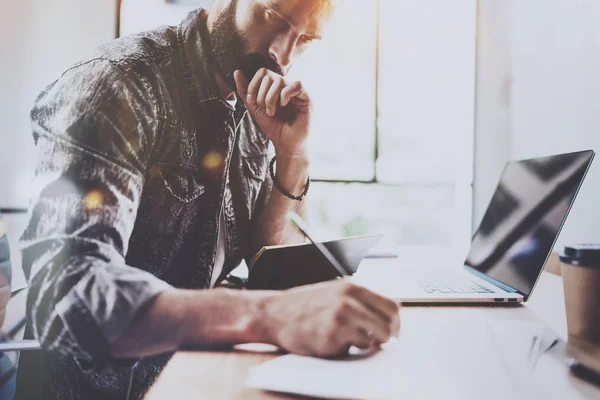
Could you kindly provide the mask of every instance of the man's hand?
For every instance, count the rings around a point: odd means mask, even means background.
[[[305,155],[306,140],[308,136],[311,110],[311,103],[310,98],[303,88],[300,82],[287,82],[285,78],[265,68],[261,68],[249,83],[241,71],[235,71],[234,76],[238,92],[245,104],[250,114],[266,136],[273,142],[278,158],[293,158]]]
[[[267,336],[271,336],[270,341],[288,351],[298,354],[325,357],[345,354],[352,345],[362,349],[374,348],[386,342],[393,336],[398,336],[400,327],[399,305],[391,300],[380,296],[360,286],[355,285],[346,280],[338,280],[290,290],[277,295],[265,303]]]
[[[399,306],[394,302],[344,280],[336,280],[280,292],[264,291],[244,291],[223,289],[197,290],[170,289],[158,295],[136,318],[129,328],[111,347],[111,353],[114,357],[125,358],[141,357],[168,352],[180,348],[193,348],[211,346],[226,346],[242,343],[269,343],[298,354],[324,357],[342,355],[353,345],[361,349],[376,348],[398,334],[400,329]]]

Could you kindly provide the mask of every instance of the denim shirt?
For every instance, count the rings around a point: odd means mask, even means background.
[[[10,259],[10,250],[8,240],[6,234],[5,228],[5,224],[2,218],[2,214],[0,214],[0,273],[2,277],[2,282],[6,284],[10,284],[12,279],[12,269]]]
[[[226,254],[222,277],[232,270],[250,251],[251,226],[266,203],[272,185],[267,173],[268,141],[238,101],[235,109],[222,98],[214,77],[205,10],[191,12],[179,26],[162,28],[113,41],[98,49],[96,56],[71,68],[41,93],[31,113],[33,134],[39,155],[32,191],[28,225],[22,237],[23,267],[29,281],[28,307],[30,331],[46,350],[47,381],[63,380],[61,384],[50,382],[45,397],[68,398],[93,397],[93,391],[106,391],[119,396],[124,393],[127,374],[112,363],[108,354],[110,346],[126,331],[139,309],[167,288],[208,289],[216,254],[219,216],[222,208],[225,218]],[[140,395],[165,363],[165,359],[145,362],[136,374],[137,391]]]
[[[5,225],[2,218],[2,214],[0,214],[0,287],[5,286],[10,286],[12,275],[12,271],[10,257],[10,250],[8,240],[6,236]],[[0,399],[5,399],[12,398],[14,395],[15,386],[14,365],[13,363],[4,352],[0,352]],[[3,327],[0,323],[0,327],[5,332],[7,327]]]

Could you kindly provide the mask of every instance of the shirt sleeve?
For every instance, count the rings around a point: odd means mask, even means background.
[[[30,284],[28,296],[28,320],[36,337],[45,349],[70,354],[83,361],[96,362],[108,356],[110,347],[129,326],[139,310],[170,286],[155,276],[125,262],[128,244],[133,229],[144,181],[145,172],[160,123],[158,105],[148,81],[131,70],[107,60],[96,59],[70,69],[39,96],[31,113],[32,129],[38,152],[38,161],[33,182],[28,225],[21,239],[24,269]]]
[[[2,215],[0,213],[0,279],[0,286],[3,284],[10,284],[12,276],[12,271],[10,259],[10,249],[5,230],[5,225],[2,219]]]
[[[264,180],[260,188],[253,210],[251,223],[252,237],[254,237],[254,233],[260,222],[261,217],[265,211],[267,205],[273,188],[273,182],[268,169]],[[256,243],[251,243],[247,248],[243,256],[248,266],[250,265],[252,260],[259,248],[256,248]],[[269,156],[267,160],[271,160]]]

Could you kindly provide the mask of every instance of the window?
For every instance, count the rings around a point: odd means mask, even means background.
[[[343,1],[335,17],[325,33],[323,41],[315,43],[296,63],[291,70],[290,79],[300,79],[308,89],[315,105],[314,110],[313,131],[310,137],[310,146],[313,174],[315,178],[331,180],[364,181],[371,181],[375,178],[377,69],[376,57],[377,31],[377,1]]]
[[[323,239],[371,233],[385,233],[381,247],[418,253],[435,251],[458,262],[464,261],[471,233],[475,51],[476,1],[470,0],[449,2],[442,0],[381,0],[377,1],[343,1],[322,43],[315,44],[293,69],[292,76],[301,78],[310,92],[315,104],[314,126],[310,144],[313,177],[316,181],[309,196],[308,218],[317,234]]]

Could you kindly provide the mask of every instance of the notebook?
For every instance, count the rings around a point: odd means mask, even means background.
[[[309,243],[264,247],[252,258],[249,267],[248,289],[262,289],[275,290],[286,289],[298,286],[312,284],[337,278],[342,275],[332,266],[313,244]],[[370,235],[368,236],[350,237],[321,243],[327,248],[350,275],[357,271],[360,263],[367,254],[370,248],[380,240],[383,235]]]

